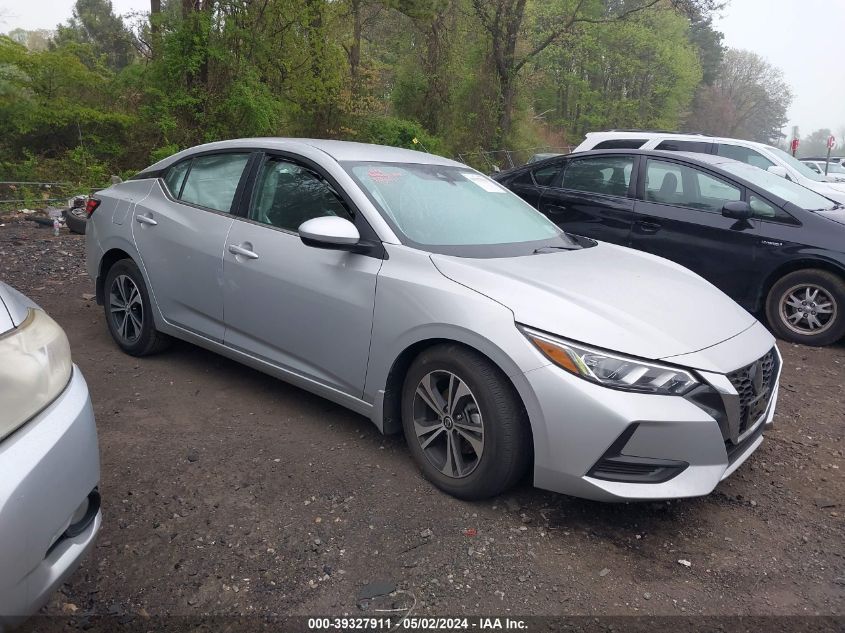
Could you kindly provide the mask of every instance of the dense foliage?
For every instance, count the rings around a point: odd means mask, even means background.
[[[717,0],[206,0],[150,0],[150,13],[125,19],[113,14],[110,0],[77,0],[73,17],[50,35],[17,31],[0,39],[0,174],[4,180],[68,180],[89,185],[101,185],[111,173],[126,174],[184,147],[216,139],[264,135],[329,137],[370,141],[454,155],[480,150],[578,143],[584,131],[613,127],[682,127],[702,77],[713,79],[721,62],[721,39],[708,20]]]

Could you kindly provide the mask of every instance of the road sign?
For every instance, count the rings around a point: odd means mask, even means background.
[[[791,143],[791,149],[793,156],[795,155],[799,146],[800,141],[796,138],[794,138]]]
[[[836,140],[835,136],[831,135],[830,135],[827,141],[827,145],[828,149],[834,149],[836,146]]]

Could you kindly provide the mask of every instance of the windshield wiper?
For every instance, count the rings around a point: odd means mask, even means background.
[[[553,245],[536,248],[533,252],[533,254],[538,254],[550,252],[556,250],[578,250],[582,248],[581,246],[577,245],[566,246],[560,245]]]

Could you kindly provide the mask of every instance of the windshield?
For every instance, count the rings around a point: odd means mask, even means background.
[[[429,251],[468,256],[498,256],[530,254],[539,247],[578,248],[578,244],[532,207],[494,181],[466,167],[401,163],[365,162],[347,162],[342,165],[379,210],[394,230],[403,238],[403,242]]]
[[[828,171],[828,175],[835,174],[845,174],[845,167],[844,167],[838,163],[830,162],[827,167]],[[823,163],[819,163],[819,168],[823,174],[825,169],[825,164]]]
[[[731,162],[718,165],[724,170],[744,179],[766,191],[801,208],[809,210],[825,210],[834,208],[836,203],[813,191],[769,172],[747,164]]]
[[[805,164],[783,150],[770,146],[766,146],[766,149],[774,154],[789,166],[803,176],[811,180],[818,182],[825,182],[824,177],[814,171]]]

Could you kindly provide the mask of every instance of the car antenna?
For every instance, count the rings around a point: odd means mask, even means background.
[[[430,153],[425,147],[418,139],[419,138],[415,137],[411,140],[414,145],[419,145],[426,153]]]

